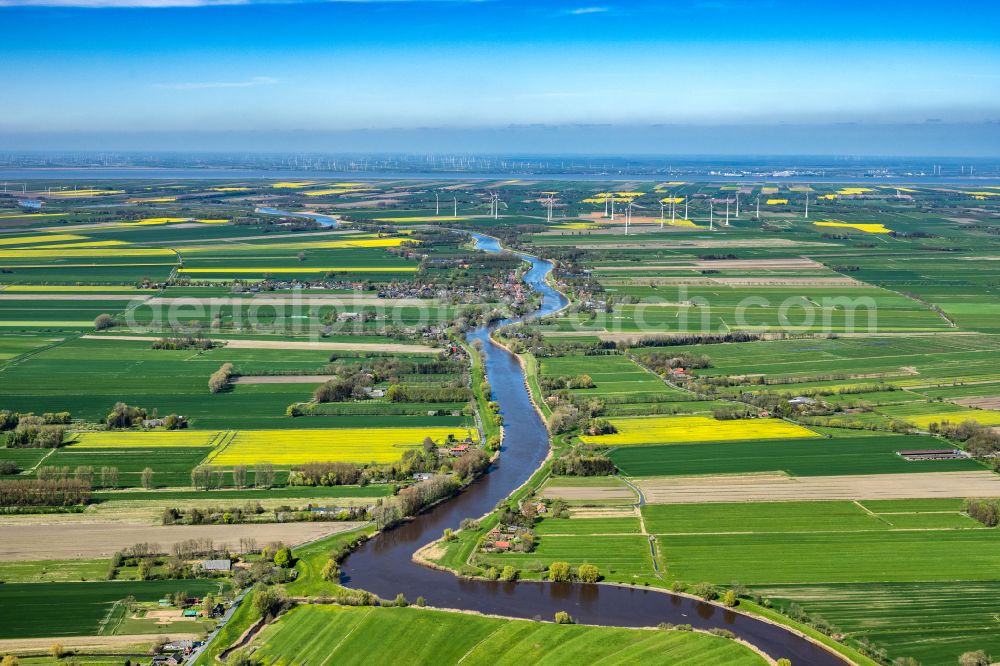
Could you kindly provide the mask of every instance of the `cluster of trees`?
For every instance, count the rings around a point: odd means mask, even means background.
[[[585,430],[588,435],[595,436],[613,434],[617,432],[617,428],[612,423],[606,419],[600,418],[594,418],[589,421]]]
[[[963,504],[963,509],[969,516],[988,527],[996,527],[1000,521],[1000,500],[994,499],[966,499]]]
[[[551,391],[563,389],[588,389],[596,386],[591,376],[585,374],[575,376],[545,377],[539,377],[539,384],[541,388],[547,391]]]
[[[212,339],[187,335],[170,338],[164,337],[153,342],[152,349],[157,350],[184,350],[191,349],[208,350],[213,348],[217,345]]]
[[[431,403],[450,402],[465,402],[471,400],[472,396],[471,390],[467,387],[458,385],[450,386],[427,387],[401,384],[395,384],[389,388],[386,394],[387,401],[400,403],[405,402]]]
[[[654,352],[636,357],[631,357],[663,377],[673,370],[679,368],[690,369],[707,368],[712,367],[711,359],[708,355],[672,354]]]
[[[208,381],[208,385],[210,392],[214,394],[227,390],[230,386],[230,381],[234,374],[233,363],[223,363],[219,369],[211,374]]]
[[[555,582],[572,582],[576,580],[587,583],[595,583],[602,579],[598,566],[590,564],[581,564],[574,573],[569,563],[563,562],[552,562],[549,567],[547,573],[548,580]]]
[[[114,318],[109,314],[103,313],[95,317],[94,324],[95,330],[100,331],[108,329],[115,325]]]
[[[139,424],[147,417],[147,411],[143,408],[130,406],[123,402],[117,402],[114,406],[112,410],[105,419],[106,426],[109,430],[118,429],[127,429]]]
[[[91,488],[89,483],[81,480],[71,478],[56,479],[0,480],[0,506],[69,506],[89,503],[91,495]]]
[[[362,400],[368,397],[364,389],[370,387],[374,384],[374,380],[370,374],[358,370],[339,376],[326,382],[315,389],[313,396],[316,403],[339,402],[353,400]]]
[[[953,424],[948,422],[936,423],[930,423],[929,428],[930,432],[939,434],[949,439],[962,442],[966,450],[973,455],[979,457],[986,457],[1000,452],[1000,434],[990,427],[981,425],[974,420],[967,420],[961,423]]]
[[[604,476],[614,474],[616,470],[614,463],[604,454],[585,447],[577,447],[552,460],[552,474],[557,475],[580,476]]]
[[[369,512],[372,519],[380,529],[392,527],[408,516],[413,516],[431,504],[456,494],[461,488],[461,484],[454,476],[436,475],[427,480],[414,484],[403,489],[393,498],[380,498]]]
[[[0,414],[0,432],[4,433],[3,443],[8,447],[29,448],[54,448],[61,445],[65,436],[65,425],[71,422],[71,416],[69,412],[48,413],[38,416],[30,413],[26,414],[14,413],[4,409]]]

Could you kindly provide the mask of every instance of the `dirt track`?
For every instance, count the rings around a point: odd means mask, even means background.
[[[682,477],[637,480],[636,485],[642,490],[648,502],[664,504],[676,503],[771,501],[822,500],[994,497],[1000,497],[1000,476],[985,471],[959,472],[805,477],[794,478],[776,474],[772,475]]]
[[[315,384],[321,384],[337,377],[334,375],[277,375],[275,376],[242,376],[233,378],[230,383],[239,384],[298,384],[302,383]]]
[[[563,486],[559,487],[547,487],[539,494],[545,498],[558,498],[566,500],[604,500],[635,499],[635,495],[627,486],[615,487],[596,487],[584,486],[574,487]]]
[[[154,634],[113,635],[107,636],[62,636],[47,638],[9,639],[0,639],[0,653],[17,653],[43,651],[47,652],[53,643],[59,643],[66,649],[87,650],[112,647],[123,648],[135,645],[147,647],[165,638],[175,641],[186,640],[200,640],[203,634],[195,633]]]
[[[170,552],[174,544],[191,539],[212,539],[218,548],[227,544],[235,549],[242,537],[255,538],[260,545],[279,540],[289,545],[296,545],[357,527],[361,523],[351,522],[308,522],[296,523],[179,526],[155,526],[105,522],[101,523],[3,525],[3,538],[0,542],[0,561],[51,559],[83,559],[109,557],[115,552],[138,543],[157,543],[163,551]]]

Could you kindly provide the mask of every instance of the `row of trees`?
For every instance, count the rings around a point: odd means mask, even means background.
[[[225,484],[226,476],[226,470],[217,467],[205,466],[198,466],[191,470],[191,484],[196,489],[210,490],[222,488]],[[253,486],[257,488],[271,488],[275,481],[275,469],[272,463],[260,463],[254,466],[254,481]],[[235,465],[230,472],[234,487],[239,488],[249,487],[248,476],[248,467],[244,465]]]
[[[95,470],[94,466],[78,466],[71,472],[69,466],[44,466],[37,469],[36,476],[39,480],[54,481],[61,481],[72,479],[86,483],[89,488],[95,485],[105,488],[119,488],[119,471],[117,467],[103,466]]]
[[[91,488],[89,483],[78,479],[67,478],[58,479],[0,480],[0,506],[69,506],[89,503],[91,495]]]
[[[205,351],[213,348],[217,345],[212,339],[187,335],[169,338],[165,337],[153,342],[152,349],[157,350],[178,350],[197,349]]]

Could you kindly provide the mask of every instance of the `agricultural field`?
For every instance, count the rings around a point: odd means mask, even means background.
[[[464,614],[409,608],[348,608],[313,606],[296,609],[267,629],[256,641],[260,648],[256,653],[266,665],[291,660],[335,659],[339,663],[368,663],[392,659],[403,652],[413,664],[467,663],[474,664],[571,664],[598,660],[610,664],[693,664],[720,663],[745,665],[765,663],[760,657],[745,647],[719,637],[687,632],[623,629],[503,620]]]
[[[927,436],[864,432],[859,436],[843,436],[839,434],[829,438],[820,438],[651,446],[617,448],[609,454],[624,474],[637,477],[651,477],[672,475],[687,476],[705,474],[754,474],[779,471],[794,476],[816,476],[858,474],[898,474],[982,470],[984,466],[972,460],[942,460],[906,461],[896,451],[939,448],[940,440]]]
[[[126,615],[120,602],[130,595],[149,605],[169,592],[229,592],[230,583],[284,583],[289,594],[307,599],[345,593],[333,571],[351,542],[403,519],[391,511],[446,474],[449,494],[459,487],[457,442],[496,451],[501,425],[521,427],[520,414],[501,401],[496,366],[483,362],[465,332],[536,309],[540,296],[522,287],[523,264],[515,255],[479,253],[459,230],[477,231],[558,264],[549,281],[569,298],[569,306],[545,320],[499,329],[495,335],[522,357],[529,389],[550,428],[552,457],[496,511],[460,529],[421,553],[467,576],[512,566],[524,580],[545,580],[551,563],[595,564],[605,582],[651,586],[748,586],[743,609],[761,608],[779,621],[834,625],[829,643],[949,665],[966,649],[996,650],[997,534],[964,501],[1000,498],[996,459],[983,452],[1000,421],[1000,343],[998,205],[990,185],[894,187],[893,183],[708,182],[671,175],[660,182],[330,180],[315,178],[37,183],[42,212],[20,211],[13,197],[0,196],[0,406],[4,443],[30,439],[32,427],[66,430],[52,448],[0,447],[2,483],[89,483],[88,504],[0,507],[7,540],[0,551],[3,638],[104,637],[181,632],[180,623]],[[764,663],[736,641],[698,633],[569,626],[411,608],[301,604],[264,629],[251,644],[262,663],[386,661],[404,654],[415,663]],[[228,542],[238,570],[215,579],[181,565],[170,553],[202,535]],[[485,546],[487,533],[520,511],[531,534],[529,549]],[[198,663],[209,663],[253,621],[246,603]],[[108,569],[114,553],[151,543],[157,552]],[[496,469],[517,469],[520,439],[506,441]],[[262,546],[292,545],[290,560],[272,570]],[[956,435],[933,424],[979,423]],[[926,460],[908,460],[900,451],[934,451]],[[167,579],[140,582],[140,565]],[[636,207],[627,234],[621,219],[627,204]],[[228,555],[206,551],[185,562]]]
[[[187,580],[183,581],[155,581],[64,583],[35,583],[27,584],[7,583],[0,586],[0,606],[3,620],[0,639],[46,637],[97,636],[110,625],[104,620],[110,616],[113,608],[130,595],[140,602],[155,602],[166,594],[182,591],[199,596],[220,590],[220,582],[209,580]],[[146,627],[142,633],[155,633],[155,628]],[[201,633],[200,627],[193,632]]]
[[[474,429],[430,428],[345,428],[334,430],[295,431],[291,430],[239,430],[208,458],[207,463],[214,466],[247,465],[268,462],[283,466],[318,461],[365,463],[372,462],[381,463],[398,461],[405,450],[419,448],[426,437],[441,445],[450,440],[478,439]]]
[[[747,440],[799,439],[818,435],[798,425],[775,419],[765,419],[725,421],[699,416],[679,416],[656,418],[618,418],[609,420],[618,432],[606,435],[585,435],[580,438],[585,443],[612,447],[641,445],[678,444],[693,442],[723,442]]]

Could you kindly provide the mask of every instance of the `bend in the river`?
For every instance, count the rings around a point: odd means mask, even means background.
[[[424,567],[412,560],[413,552],[440,536],[445,528],[456,529],[463,518],[477,518],[487,513],[529,479],[549,454],[549,432],[528,396],[523,369],[515,357],[489,338],[494,329],[524,320],[549,315],[564,307],[568,300],[546,282],[553,263],[522,253],[514,253],[531,266],[522,279],[528,286],[542,295],[542,307],[523,318],[498,322],[469,332],[468,341],[482,341],[486,374],[504,419],[504,434],[499,463],[457,497],[440,504],[396,528],[380,533],[360,547],[345,560],[343,583],[372,592],[382,598],[392,598],[401,593],[411,599],[422,595],[430,606],[522,618],[552,618],[556,611],[567,611],[580,623],[609,626],[648,627],[664,622],[692,625],[696,629],[725,628],[774,658],[787,657],[794,663],[818,666],[842,666],[847,660],[782,626],[698,600],[662,591],[615,585],[571,584],[528,581],[506,582],[459,578],[450,572]],[[492,253],[504,251],[496,238],[472,232],[477,249]],[[286,213],[272,209],[258,209],[264,213],[308,216],[317,219],[316,214]]]

